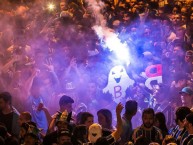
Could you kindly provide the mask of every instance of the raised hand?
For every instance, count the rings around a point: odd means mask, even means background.
[[[121,114],[122,111],[124,107],[123,106],[120,102],[116,107],[116,112],[117,114]]]
[[[45,62],[44,65],[47,69],[48,71],[53,72],[54,72],[54,67],[52,63],[52,59],[50,58],[46,60],[46,64]]]

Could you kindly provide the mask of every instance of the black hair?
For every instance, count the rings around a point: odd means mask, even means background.
[[[86,121],[88,117],[94,117],[93,114],[92,114],[88,112],[82,112],[80,119],[80,124],[85,124],[85,120]]]
[[[193,112],[190,113],[186,116],[186,120],[193,125]]]
[[[69,103],[74,103],[74,100],[70,97],[66,95],[64,95],[60,98],[59,103],[59,105],[62,106]]]
[[[176,114],[176,123],[178,120],[183,121],[187,115],[191,113],[191,112],[190,108],[189,108],[185,106],[181,107],[179,107],[176,111],[175,116]]]
[[[164,113],[160,112],[157,112],[155,115],[155,117],[159,122],[160,126],[159,127],[160,130],[161,128],[163,134],[163,132],[168,132],[168,129],[166,125],[166,119]]]
[[[106,109],[100,109],[97,113],[98,116],[100,112],[103,116],[104,116],[106,121],[108,125],[108,129],[112,128],[112,114],[110,110]]]
[[[137,111],[138,103],[134,100],[130,100],[126,102],[125,107],[125,114],[134,115],[135,115],[135,114]]]
[[[155,113],[153,109],[152,108],[148,108],[143,110],[142,116],[143,118],[144,114],[153,114],[151,115],[155,116]]]
[[[87,142],[84,137],[84,135],[87,135],[87,130],[86,125],[77,125],[74,129],[72,138],[74,142],[77,142],[77,140],[81,141],[82,143],[86,143]]]
[[[2,98],[7,104],[9,101],[10,106],[12,103],[12,97],[10,93],[8,92],[3,92],[1,93],[0,94],[0,98]]]

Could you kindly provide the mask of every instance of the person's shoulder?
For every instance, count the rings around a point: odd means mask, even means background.
[[[155,131],[159,137],[159,139],[163,140],[161,139],[163,139],[163,135],[161,129],[157,128],[158,127],[153,126],[152,131],[155,130]]]
[[[158,131],[162,130],[161,129],[155,126],[153,126],[154,129]]]
[[[162,133],[161,129],[157,128],[159,127],[153,126],[153,130],[154,128],[156,132],[157,130],[158,133]]]
[[[142,132],[143,129],[140,125],[139,127],[135,128],[132,135],[132,138],[136,138],[138,133],[141,132]]]

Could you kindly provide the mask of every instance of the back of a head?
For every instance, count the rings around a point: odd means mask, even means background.
[[[165,115],[161,112],[157,112],[155,115],[155,117],[160,121],[158,122],[165,123],[166,122]]]
[[[134,100],[130,100],[126,102],[125,107],[125,113],[131,115],[135,115],[137,111],[138,103]]]
[[[76,125],[80,125],[81,119],[81,117],[83,112],[79,112],[76,116]]]
[[[57,137],[59,138],[63,136],[66,136],[71,137],[71,134],[69,130],[67,129],[60,129],[62,130],[58,131]]]
[[[59,105],[62,106],[69,103],[74,103],[74,100],[70,97],[66,95],[64,95],[60,98],[59,103]]]
[[[176,121],[179,120],[182,122],[188,114],[192,113],[191,112],[190,108],[189,108],[185,106],[181,107],[180,107],[177,109],[175,115],[176,113]]]
[[[73,133],[73,137],[75,137],[77,139],[83,139],[83,136],[86,135],[87,135],[87,129],[85,125],[77,125],[74,130]]]
[[[186,116],[186,120],[193,125],[193,112],[191,113]]]
[[[2,98],[6,103],[9,102],[11,106],[12,98],[12,97],[10,93],[8,92],[3,92],[1,93],[0,94],[0,98]]]

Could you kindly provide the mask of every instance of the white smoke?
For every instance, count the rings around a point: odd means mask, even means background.
[[[129,56],[128,47],[126,43],[122,43],[120,39],[119,39],[117,34],[111,29],[107,27],[106,23],[107,23],[105,18],[103,14],[101,12],[104,8],[104,3],[100,1],[92,0],[87,0],[88,5],[93,14],[95,18],[96,23],[95,24],[92,28],[93,28],[95,32],[98,36],[100,40],[105,43],[105,45],[109,50],[114,52],[119,60],[126,62],[128,64],[130,63]]]

